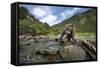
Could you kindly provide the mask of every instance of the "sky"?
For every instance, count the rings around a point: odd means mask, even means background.
[[[73,7],[66,7],[54,6],[50,6],[36,5],[25,5],[21,4],[20,6],[23,6],[28,9],[31,14],[40,21],[44,23],[46,22],[47,23],[51,26],[55,24],[57,24],[67,19],[68,19],[74,15],[77,14],[85,12],[91,8],[87,8]]]

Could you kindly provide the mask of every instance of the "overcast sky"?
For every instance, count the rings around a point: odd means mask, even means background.
[[[46,22],[51,26],[55,24],[59,23],[65,20],[66,19],[70,18],[71,17],[75,14],[77,14],[85,12],[88,10],[89,10],[89,8],[85,8],[73,7],[65,7],[51,6],[47,6],[33,5],[22,5],[22,4],[19,6],[24,6],[25,7],[29,10],[30,14],[31,12],[32,14],[35,18],[39,19],[39,21],[44,22],[42,23]]]

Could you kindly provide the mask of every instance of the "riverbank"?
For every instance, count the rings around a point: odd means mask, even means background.
[[[82,46],[83,45],[81,40],[78,40],[78,39],[75,41],[69,42],[71,43],[65,43],[61,45],[63,45],[62,47],[59,43],[59,41],[57,41],[53,40],[55,39],[54,37],[50,38],[52,37],[40,36],[34,36],[24,35],[20,35],[19,38],[19,63],[21,64],[36,63],[41,63],[52,62],[56,62],[71,61],[76,61],[81,60],[79,61],[88,60],[92,60],[86,52],[82,47],[80,47],[80,45]]]

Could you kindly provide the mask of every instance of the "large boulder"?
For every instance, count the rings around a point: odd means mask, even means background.
[[[61,48],[60,49],[60,55],[61,55],[63,60],[66,61],[74,61],[81,60],[85,60],[86,56],[86,54],[84,50],[80,47],[76,45],[67,45],[69,46],[65,46]]]

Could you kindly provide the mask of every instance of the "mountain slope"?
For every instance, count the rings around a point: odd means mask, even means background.
[[[31,14],[29,12],[25,7],[19,7],[19,34],[24,34],[37,35],[44,35],[51,34],[52,33],[52,29],[51,28],[47,23],[43,23],[38,20]]]
[[[96,9],[92,9],[88,10],[88,11],[81,14],[74,15],[74,16],[67,20],[65,20],[62,22],[52,26],[52,28],[56,31],[58,32],[56,33],[61,33],[64,29],[66,24],[72,23],[73,24],[76,26],[76,31],[79,32],[95,32],[96,30]]]

